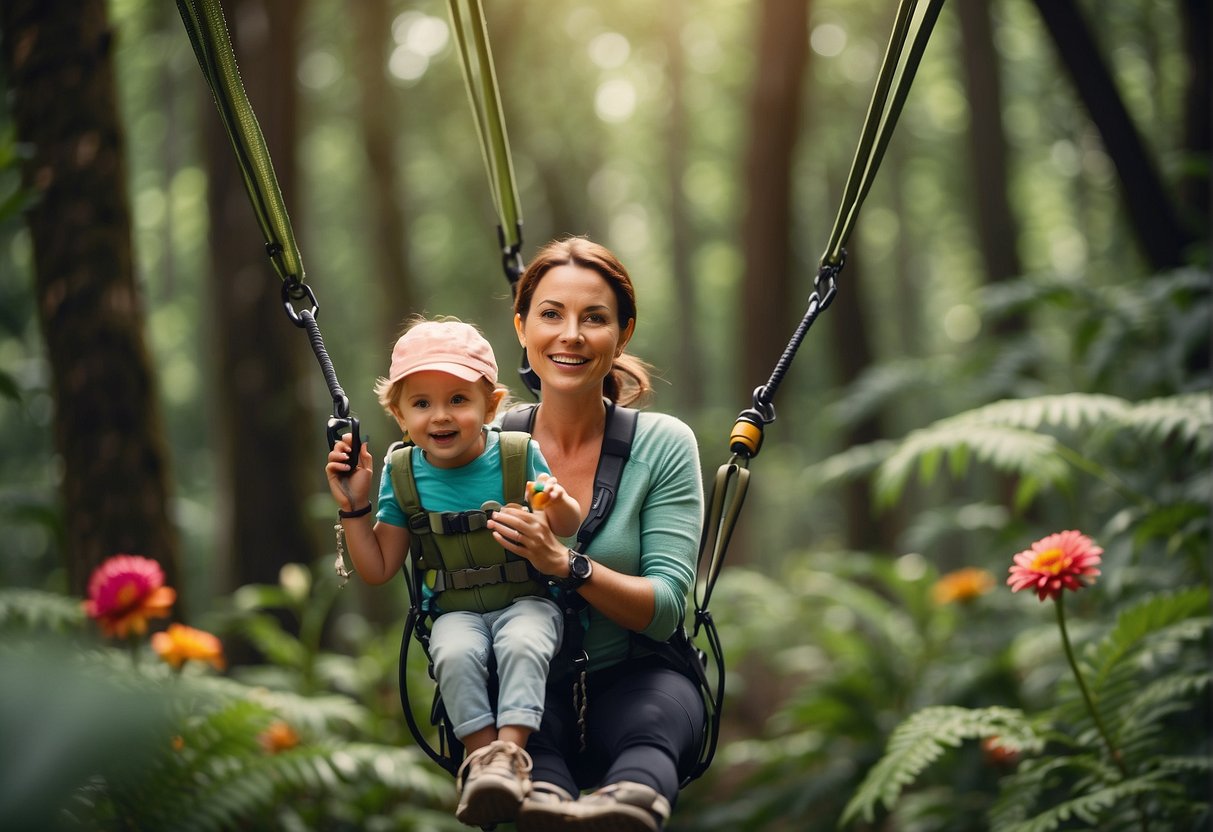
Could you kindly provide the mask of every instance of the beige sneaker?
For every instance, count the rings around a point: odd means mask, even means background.
[[[518,811],[516,822],[518,832],[560,832],[572,828],[578,809],[578,803],[570,794],[557,785],[540,781],[532,783],[531,790],[524,799]]]
[[[458,821],[471,826],[489,826],[514,819],[521,803],[530,788],[529,774],[532,768],[532,761],[525,750],[513,742],[497,740],[469,754],[457,771],[456,782],[459,798],[455,814]]]
[[[662,829],[670,814],[671,808],[668,800],[652,788],[646,785],[628,781],[622,781],[601,788],[577,801],[577,821],[575,828],[584,832],[657,832]]]

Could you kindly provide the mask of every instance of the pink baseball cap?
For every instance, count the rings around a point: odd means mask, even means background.
[[[482,377],[496,385],[498,369],[491,346],[475,327],[459,321],[426,321],[413,326],[398,339],[393,349],[388,381],[393,383],[412,374],[427,370],[447,373],[472,383]]]

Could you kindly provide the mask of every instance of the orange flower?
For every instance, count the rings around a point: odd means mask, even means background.
[[[88,589],[89,599],[83,602],[83,609],[88,616],[96,620],[105,636],[122,638],[146,633],[148,619],[167,617],[176,597],[175,590],[164,586],[164,572],[155,560],[139,556],[120,554],[111,557],[95,569],[90,578]]]
[[[989,592],[994,583],[994,578],[988,571],[974,567],[968,567],[945,574],[935,583],[931,593],[936,604],[943,605],[955,602],[969,602]]]
[[[151,644],[156,653],[166,662],[175,668],[179,668],[188,660],[208,662],[218,670],[226,668],[222,645],[219,639],[210,633],[173,622],[166,631],[152,635]]]
[[[1018,763],[1020,755],[1018,751],[1003,745],[1000,738],[996,736],[991,736],[983,739],[981,745],[983,756],[987,763],[998,768],[1013,767]]]
[[[1032,548],[1016,554],[1007,582],[1014,593],[1024,589],[1034,589],[1040,600],[1059,597],[1064,589],[1075,591],[1092,582],[1087,580],[1100,574],[1099,565],[1103,551],[1087,536],[1077,531],[1068,530],[1050,535],[1032,544]]]
[[[258,742],[265,751],[270,754],[276,754],[296,747],[300,742],[300,737],[289,724],[281,720],[276,720],[257,736]]]

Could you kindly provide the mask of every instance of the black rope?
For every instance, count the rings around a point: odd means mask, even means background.
[[[837,292],[837,277],[845,265],[846,251],[844,247],[838,263],[822,263],[814,282],[814,289],[809,297],[805,314],[774,368],[767,382],[754,391],[754,407],[762,415],[765,424],[775,420],[773,399],[806,335],[817,318],[832,302]],[[825,281],[824,291],[820,288]]]

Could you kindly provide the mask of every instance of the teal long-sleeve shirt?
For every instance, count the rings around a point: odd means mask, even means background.
[[[595,561],[621,573],[646,577],[654,586],[655,612],[643,634],[656,640],[666,640],[684,619],[688,594],[693,583],[703,514],[703,495],[698,447],[694,434],[687,425],[667,414],[640,412],[629,463],[625,466],[613,510],[587,549],[587,554]],[[628,658],[630,633],[590,607],[584,646],[589,658],[589,670],[598,670]]]

